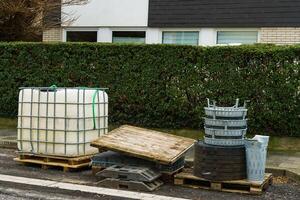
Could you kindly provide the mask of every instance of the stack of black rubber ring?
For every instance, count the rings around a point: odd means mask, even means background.
[[[216,181],[239,180],[246,178],[246,161],[245,148],[243,144],[235,145],[235,143],[230,142],[226,143],[223,138],[223,141],[219,146],[217,141],[214,145],[210,144],[200,141],[195,144],[194,172],[194,175],[198,177],[204,178],[208,180]],[[231,117],[231,113],[224,113],[230,117],[224,118],[219,118],[214,115],[214,120],[216,120],[219,125],[221,121],[223,124],[229,123],[233,124],[234,120],[242,120],[234,117],[237,116]],[[238,109],[238,99],[235,107],[229,107],[227,111],[226,107],[210,107],[210,111],[216,108],[217,113],[222,108],[224,112],[224,110],[229,112],[231,108]],[[225,135],[223,135],[226,139],[226,134],[227,126],[224,130]],[[244,107],[240,107],[241,109],[245,109],[245,103]],[[217,133],[221,133],[220,128]],[[222,115],[220,112],[216,115]],[[215,135],[212,136],[215,138]],[[245,113],[244,118],[245,120]],[[223,144],[230,144],[226,145]]]

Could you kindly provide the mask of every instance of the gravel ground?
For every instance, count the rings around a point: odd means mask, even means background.
[[[204,190],[192,189],[169,185],[162,186],[158,191],[154,192],[156,194],[194,199],[209,200],[225,200],[223,199],[240,200],[264,199],[271,200],[276,199],[300,200],[300,185],[285,178],[276,178],[274,183],[263,195],[259,196],[245,195],[230,193],[226,193]],[[26,166],[16,163],[13,159],[16,155],[14,150],[8,149],[0,149],[0,173],[3,174],[42,179],[67,182],[94,186],[97,180],[91,173],[91,170],[87,170],[80,172],[75,172],[65,173],[60,170],[44,170],[38,167]],[[12,187],[0,185],[0,199],[54,199],[82,199],[81,194],[56,194],[54,190],[53,193],[47,191],[41,191],[37,192],[32,189],[24,188],[18,188],[18,190],[12,190]],[[119,199],[121,198],[90,196],[92,197],[85,196],[85,199]],[[36,196],[25,196],[29,194]]]
[[[29,200],[29,198],[16,197],[11,195],[0,194],[0,200]]]

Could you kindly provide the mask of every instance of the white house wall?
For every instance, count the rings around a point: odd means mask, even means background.
[[[89,0],[89,3],[84,5],[79,5],[67,6],[62,8],[62,13],[67,13],[71,14],[72,18],[77,19],[70,24],[64,23],[63,26],[74,27],[97,27],[101,26],[112,27],[122,27],[126,26],[135,27],[146,27],[148,23],[148,12],[149,0]],[[65,20],[67,16],[62,16],[62,19]]]

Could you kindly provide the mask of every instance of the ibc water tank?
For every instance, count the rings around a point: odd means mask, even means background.
[[[90,142],[95,139],[108,132],[108,97],[105,89],[91,88],[60,88],[53,87],[49,88],[21,88],[19,95],[18,118],[18,148],[20,152],[72,157],[92,154],[98,151],[96,148],[90,147]]]

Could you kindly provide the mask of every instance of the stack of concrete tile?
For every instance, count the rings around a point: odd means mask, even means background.
[[[153,191],[163,184],[159,179],[164,174],[172,175],[184,167],[184,158],[185,154],[194,144],[195,140],[146,129],[130,126],[123,126],[101,137],[97,140],[91,143],[91,146],[99,148],[102,151],[107,151],[98,154],[92,158],[92,164],[93,168],[98,168],[97,172],[94,169],[94,174],[102,179],[99,183],[99,185],[117,188],[123,188],[144,191]]]
[[[106,186],[121,189],[126,189],[142,191],[153,191],[159,188],[163,183],[163,182],[159,180],[161,173],[149,167],[121,166],[123,165],[114,165],[99,172],[95,175],[105,178],[99,182],[98,181],[98,185],[102,186]]]
[[[185,160],[183,156],[174,163],[169,165],[165,164],[161,164],[156,162],[130,156],[120,153],[112,151],[107,151],[98,154],[92,157],[92,167],[97,168],[106,168],[110,167],[114,165],[123,166],[144,167],[149,167],[156,170],[163,174],[172,174],[177,171],[183,168]]]

